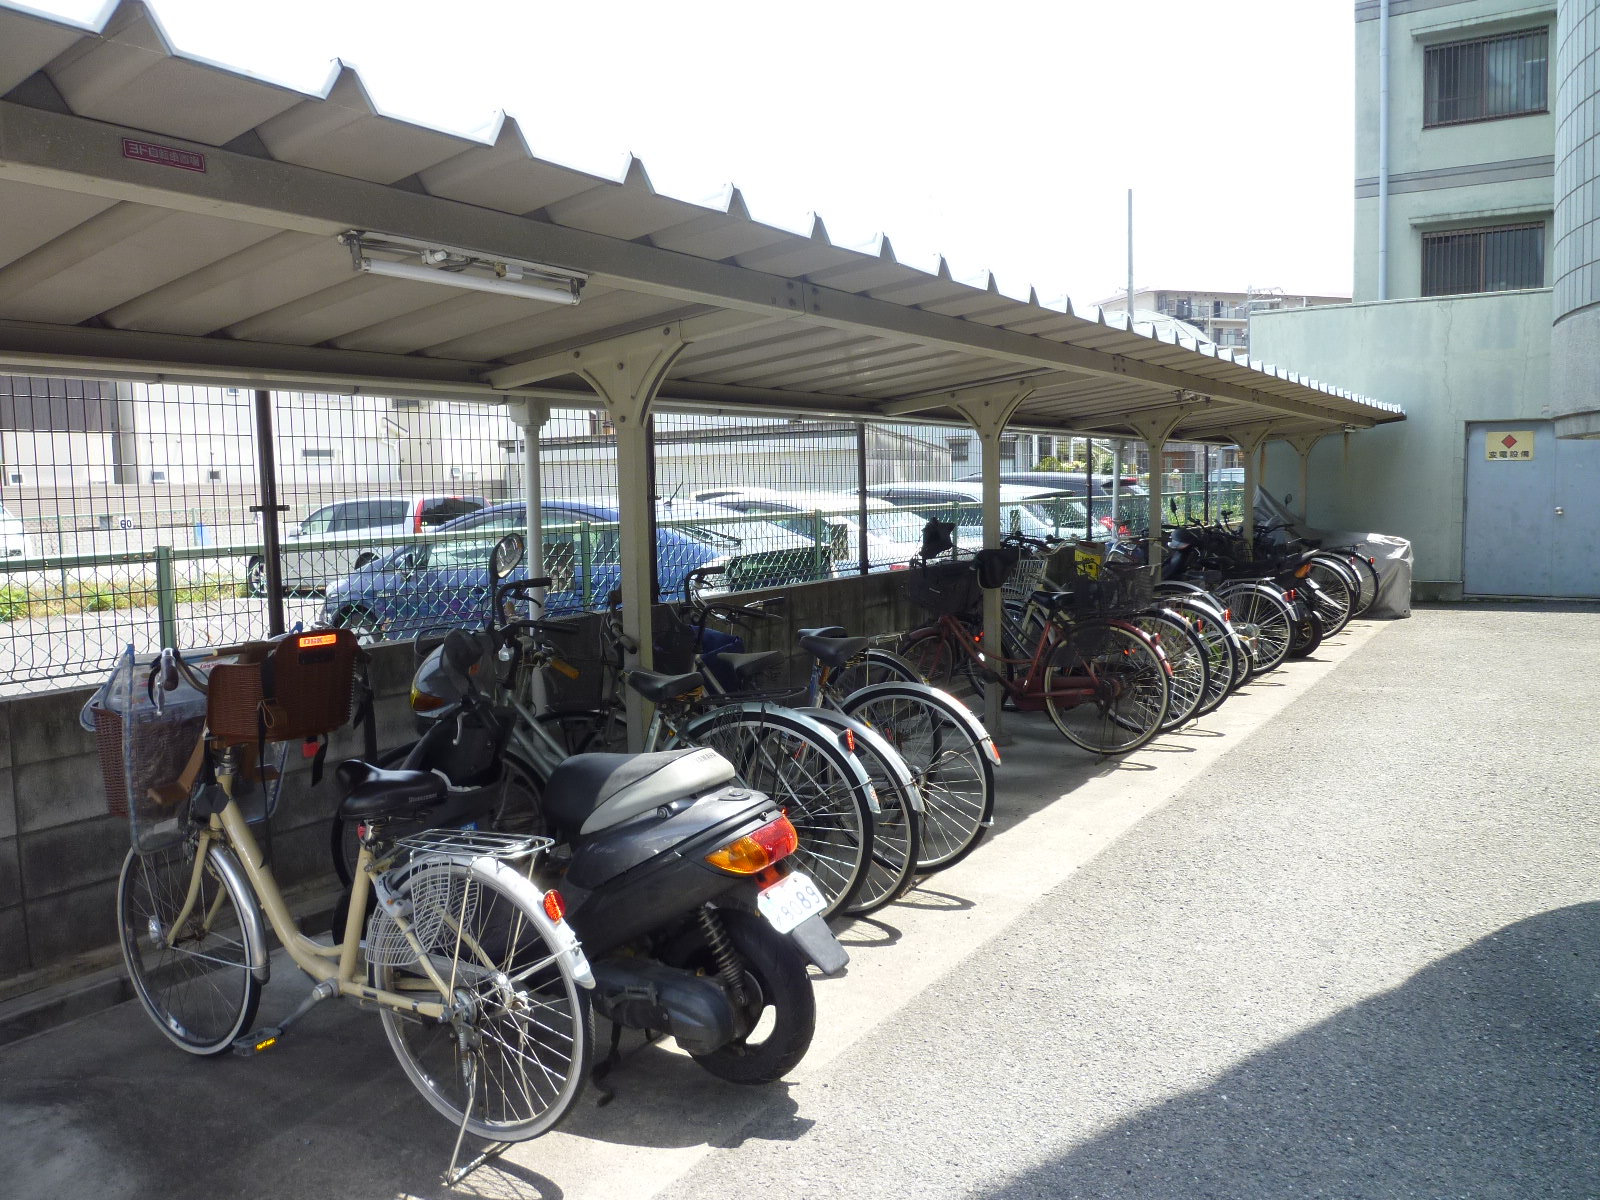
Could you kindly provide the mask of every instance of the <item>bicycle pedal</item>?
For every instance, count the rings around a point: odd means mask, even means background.
[[[283,1030],[278,1027],[264,1027],[254,1032],[240,1037],[233,1042],[232,1051],[235,1055],[246,1057],[254,1056],[264,1052],[277,1044],[283,1035]]]

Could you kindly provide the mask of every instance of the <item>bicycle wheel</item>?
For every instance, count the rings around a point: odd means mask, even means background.
[[[1195,716],[1203,716],[1215,710],[1231,691],[1236,674],[1235,639],[1221,613],[1207,604],[1185,597],[1169,596],[1164,598],[1164,605],[1182,617],[1199,640],[1207,661],[1208,673],[1205,693],[1195,711]]]
[[[1304,611],[1304,617],[1297,617],[1294,625],[1289,657],[1302,658],[1309,656],[1320,646],[1324,635],[1322,620],[1318,612],[1308,606]]]
[[[691,722],[683,731],[686,740],[715,749],[730,760],[744,786],[767,793],[786,813],[800,838],[794,864],[816,883],[829,903],[824,915],[830,915],[851,904],[865,881],[873,849],[873,823],[870,799],[870,777],[861,762],[843,749],[833,734],[804,717],[776,706],[740,705],[714,709]]]
[[[1245,582],[1226,586],[1217,592],[1233,615],[1232,620],[1254,627],[1255,633],[1254,653],[1250,671],[1251,676],[1262,674],[1279,666],[1287,655],[1291,644],[1294,620],[1289,606],[1277,589],[1267,584]]]
[[[1167,713],[1160,725],[1161,732],[1175,730],[1195,715],[1210,686],[1210,673],[1205,650],[1198,637],[1185,621],[1174,612],[1157,610],[1134,615],[1127,620],[1156,640],[1166,658],[1170,668]]]
[[[1344,566],[1324,560],[1312,559],[1308,579],[1318,586],[1312,594],[1315,611],[1322,620],[1324,636],[1333,636],[1343,629],[1352,616],[1354,588]]]
[[[917,871],[927,873],[951,866],[972,852],[992,825],[994,801],[994,773],[987,736],[974,729],[975,721],[960,702],[923,684],[880,685],[843,698],[842,710],[868,725],[899,752],[921,794],[923,805]]]
[[[187,899],[196,866],[194,845],[187,844],[143,856],[130,850],[122,866],[117,889],[118,934],[124,961],[141,1005],[165,1036],[185,1051],[198,1055],[222,1054],[251,1027],[268,965],[258,903],[230,853],[212,842],[201,865],[198,893],[180,928],[173,930]]]
[[[625,719],[615,712],[602,709],[571,709],[540,713],[536,720],[569,755],[590,752],[624,752],[627,747],[627,727]]]
[[[866,915],[901,897],[913,884],[921,833],[921,797],[910,771],[895,748],[862,722],[829,709],[806,708],[798,711],[825,725],[839,725],[849,729],[854,740],[854,752],[871,779],[879,806],[872,813],[872,850],[866,875],[855,897],[844,910],[848,915]]]
[[[1340,560],[1346,562],[1358,581],[1358,591],[1353,608],[1353,616],[1358,617],[1362,616],[1376,599],[1378,588],[1378,576],[1372,561],[1367,557],[1352,551],[1347,554],[1339,555]]]
[[[866,650],[861,656],[833,674],[830,681],[841,693],[847,694],[874,683],[899,681],[924,682],[923,677],[917,667],[897,653],[885,649],[873,647]]]
[[[1047,713],[1060,732],[1073,743],[1096,754],[1124,753],[1142,746],[1158,733],[1166,712],[1170,688],[1167,667],[1155,646],[1137,628],[1103,619],[1075,624],[1052,653],[1043,681]]]
[[[411,909],[411,923],[434,971],[452,990],[443,996],[404,941],[382,927],[399,930],[380,908],[369,925],[367,948],[378,988],[422,1002],[443,1002],[453,1014],[440,1022],[385,1006],[379,1012],[388,1040],[406,1074],[434,1109],[479,1137],[496,1141],[522,1141],[551,1129],[575,1103],[588,1073],[594,1038],[588,991],[577,982],[567,948],[552,935],[535,885],[505,864],[485,857],[472,860],[429,857],[391,873],[391,881]]]
[[[965,651],[952,634],[936,626],[913,631],[904,636],[896,648],[897,655],[914,667],[920,678],[909,682],[923,682],[935,687],[954,690],[970,690],[982,694],[982,685]],[[839,689],[839,694],[850,694],[843,689]]]

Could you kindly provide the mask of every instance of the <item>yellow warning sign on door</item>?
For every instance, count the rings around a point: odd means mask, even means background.
[[[1499,431],[1491,430],[1486,434],[1486,456],[1489,461],[1528,461],[1534,458],[1534,433],[1530,430]]]

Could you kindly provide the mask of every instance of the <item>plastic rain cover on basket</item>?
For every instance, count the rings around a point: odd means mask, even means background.
[[[152,853],[182,841],[187,796],[174,790],[204,731],[207,699],[184,680],[171,692],[146,688],[147,666],[136,661],[131,644],[119,657],[109,677],[84,707],[79,723],[95,735],[110,814],[129,817],[132,848],[141,853]]]

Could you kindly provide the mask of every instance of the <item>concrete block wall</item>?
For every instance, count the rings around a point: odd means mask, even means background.
[[[101,965],[114,953],[116,880],[128,845],[127,819],[108,816],[94,739],[78,725],[80,711],[93,687],[5,699],[0,705],[0,999],[70,971],[75,964]],[[334,880],[328,848],[328,831],[336,796],[330,779],[311,787],[310,765],[293,748],[269,842],[275,874],[284,889]],[[413,665],[409,644],[377,648],[372,665],[380,747],[397,745],[413,736],[406,697]],[[332,739],[327,763],[361,753],[360,734],[346,729]]]

